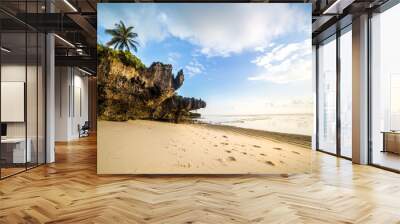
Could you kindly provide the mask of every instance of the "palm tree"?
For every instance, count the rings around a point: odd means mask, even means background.
[[[115,25],[113,29],[106,29],[105,31],[106,33],[111,35],[112,39],[108,42],[105,44],[108,46],[114,46],[114,49],[117,49],[122,50],[127,49],[129,52],[131,48],[136,52],[137,52],[137,46],[139,46],[139,43],[135,40],[138,36],[138,34],[132,31],[135,28],[132,26],[126,27],[124,23],[121,21]]]

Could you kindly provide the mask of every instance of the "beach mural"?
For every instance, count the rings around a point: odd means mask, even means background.
[[[287,174],[309,172],[311,168],[311,138],[313,126],[313,114],[311,36],[311,4],[227,3],[216,4],[192,3],[100,3],[98,7],[98,123],[97,170],[99,174]]]

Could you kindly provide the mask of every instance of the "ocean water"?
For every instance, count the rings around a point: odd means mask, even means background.
[[[295,134],[306,135],[311,136],[313,129],[313,114],[273,114],[269,115],[203,115],[196,120],[212,124],[226,125],[238,127],[258,130],[262,130],[275,132]]]

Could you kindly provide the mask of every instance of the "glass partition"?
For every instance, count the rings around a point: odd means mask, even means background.
[[[340,126],[341,130],[340,133],[341,145],[340,149],[341,155],[348,158],[352,158],[352,37],[351,26],[342,31],[340,38],[340,120],[341,124]]]
[[[336,36],[333,36],[323,43],[319,45],[318,52],[318,113],[319,111],[318,120],[318,149],[324,151],[331,153],[336,153],[336,40]]]
[[[26,109],[26,96],[27,84],[26,86],[27,70],[26,62],[27,58],[26,37],[26,32],[12,32],[6,33],[2,32],[1,37],[2,54],[1,61],[1,104],[0,108],[1,112],[2,138],[1,141],[2,177],[6,177],[25,170],[26,168],[26,162],[30,162],[31,151],[29,150],[30,142],[27,143]]]
[[[1,53],[0,62],[0,87],[1,91],[0,104],[1,137],[0,152],[0,178],[4,178],[37,166],[37,165],[45,163],[45,61],[46,56],[45,49],[46,40],[44,34],[7,14],[0,12],[0,20],[8,20],[7,24],[0,21],[0,49]],[[5,7],[9,10],[15,10],[16,13],[41,13],[43,7],[38,7],[45,3],[42,1],[14,1],[10,2],[1,2],[0,6]]]
[[[398,55],[400,51],[400,33],[398,29],[398,21],[400,21],[400,5],[397,5],[384,12],[373,16],[371,20],[372,59],[371,88],[371,122],[372,120],[371,130],[372,150],[370,159],[373,164],[396,170],[400,170],[400,105],[399,101],[400,93],[400,65]]]

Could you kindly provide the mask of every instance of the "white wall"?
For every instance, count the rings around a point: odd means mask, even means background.
[[[74,81],[73,86],[74,84],[74,90],[73,94],[75,94],[76,95],[72,96],[74,100],[74,108],[72,108],[73,113],[72,114],[72,118],[71,122],[72,122],[71,126],[72,126],[71,134],[74,138],[79,137],[78,126],[78,124],[82,126],[85,122],[86,121],[88,121],[88,79],[86,76],[82,76],[82,73],[79,72],[77,76],[76,73],[77,69],[76,71],[75,69]]]
[[[56,67],[55,70],[55,114],[54,112],[55,118],[55,141],[68,141],[69,124],[68,126],[69,108],[69,97],[68,95],[70,82],[69,69],[66,67]]]
[[[22,82],[26,82],[25,78],[26,74],[26,68],[28,73],[29,74],[36,73],[36,67],[32,66],[28,66],[17,64],[3,64],[1,67],[1,76],[2,74],[1,81],[4,82],[15,82],[13,81]],[[25,137],[25,122],[7,122],[7,131],[9,137]],[[27,98],[28,96],[27,102],[28,106],[36,108],[36,88],[27,88]],[[36,113],[32,113],[29,109],[27,114],[28,122],[34,122],[35,124],[28,124],[28,128],[35,126],[34,129],[36,130],[36,121],[37,117]],[[30,85],[36,86],[36,80],[28,80]],[[6,108],[2,108],[2,110],[6,110]],[[30,105],[32,102],[35,104]],[[29,134],[28,132],[28,137],[30,137]],[[36,136],[36,131],[35,133]]]
[[[3,80],[1,81],[20,81],[25,82],[25,74],[26,74],[25,70],[26,68],[24,63],[24,65],[12,64],[3,64],[1,67],[2,71],[1,75],[2,75],[1,79]]]
[[[55,107],[55,141],[67,141],[79,138],[78,125],[83,125],[88,119],[88,78],[81,72],[78,69],[70,67],[56,67],[56,76]]]

